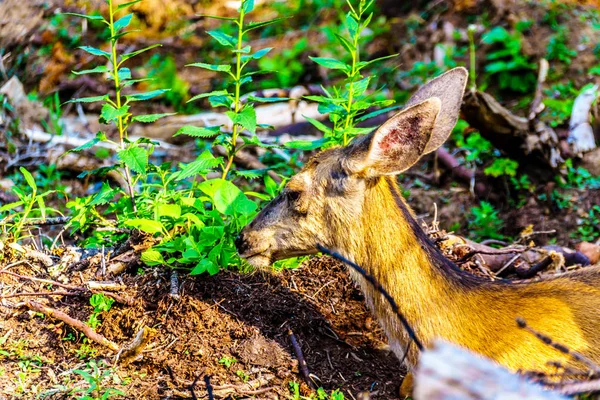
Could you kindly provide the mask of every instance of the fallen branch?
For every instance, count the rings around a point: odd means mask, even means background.
[[[569,131],[568,140],[571,145],[573,153],[580,156],[585,153],[596,148],[594,133],[590,121],[590,110],[594,102],[598,96],[598,85],[595,85],[580,93],[576,98],[574,102],[569,125]]]
[[[119,352],[119,347],[116,343],[109,340],[102,335],[96,332],[88,325],[81,321],[71,317],[62,311],[45,306],[40,303],[33,301],[28,301],[24,304],[30,309],[42,313],[48,317],[55,318],[63,322],[82,333],[91,340],[101,345],[106,347],[115,352]]]
[[[306,362],[299,344],[295,336],[291,330],[288,330],[288,336],[290,339],[293,348],[299,363],[300,370],[305,381],[313,390],[317,390],[317,386],[311,379],[307,364]]]

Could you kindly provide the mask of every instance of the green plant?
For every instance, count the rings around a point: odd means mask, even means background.
[[[585,218],[582,219],[577,229],[577,232],[572,234],[571,236],[578,239],[582,241],[586,241],[590,242],[600,238],[600,205],[593,205],[586,214]]]
[[[61,374],[63,381],[61,384],[57,384],[51,389],[40,394],[40,398],[53,398],[57,395],[70,396],[78,400],[104,400],[120,396],[126,396],[126,393],[113,387],[110,381],[114,384],[119,380],[113,368],[108,368],[104,361],[89,360],[82,369],[73,369]],[[79,381],[74,379],[73,375],[81,377]]]
[[[501,218],[499,217],[498,212],[489,202],[484,201],[480,201],[479,206],[472,207],[470,211],[470,215],[468,219],[468,225],[471,237],[476,240],[485,238],[496,239],[502,239],[506,238],[500,232],[504,224]]]
[[[177,112],[190,113],[196,112],[197,108],[186,101],[190,98],[189,94],[190,84],[180,77],[177,71],[177,67],[174,56],[169,55],[165,57],[159,54],[155,54],[150,57],[147,65],[148,70],[147,77],[151,79],[147,83],[149,90],[158,90],[165,86],[171,89],[163,94],[163,98],[166,103],[172,105]]]
[[[329,395],[323,388],[318,388],[317,391],[309,396],[300,396],[300,386],[297,382],[291,381],[289,384],[291,393],[290,398],[292,400],[344,400],[345,398],[343,393],[338,389],[333,390]]]
[[[564,168],[566,171],[566,176],[556,176],[556,180],[560,188],[576,188],[581,190],[586,189],[600,189],[600,176],[593,176],[589,171],[582,167],[574,167],[572,159],[567,159],[564,164]]]
[[[89,303],[94,307],[92,312],[89,317],[87,323],[91,328],[95,330],[100,325],[99,314],[102,312],[109,311],[115,300],[101,293],[94,293],[90,298]]]
[[[232,365],[237,362],[237,359],[233,358],[235,357],[224,356],[219,360],[219,364],[221,364],[225,366],[225,367],[229,369],[231,366]]]
[[[518,165],[519,165],[517,161],[507,158],[496,158],[489,166],[484,169],[484,173],[489,176],[496,177],[496,178],[502,176],[515,177],[517,172]]]
[[[237,376],[245,383],[249,380],[250,376],[245,371],[241,370],[237,370],[236,373]]]
[[[547,60],[557,60],[563,62],[567,65],[571,63],[572,58],[577,57],[577,52],[569,48],[567,41],[567,28],[561,25],[556,31],[550,38],[547,48]]]
[[[517,30],[511,34],[503,27],[497,26],[482,36],[482,42],[489,45],[493,46],[493,49],[486,54],[487,63],[484,69],[488,76],[494,80],[498,85],[500,89],[506,89],[522,93],[529,93],[535,86],[537,81],[535,73],[536,65],[529,60],[522,52],[522,34]]]
[[[11,241],[16,242],[22,239],[22,234],[26,221],[32,216],[42,218],[46,218],[48,212],[59,212],[56,210],[46,206],[44,198],[55,191],[51,190],[38,194],[38,187],[31,173],[21,166],[20,171],[24,178],[29,190],[27,191],[17,186],[12,187],[13,191],[19,199],[17,202],[6,204],[0,208],[0,216],[4,217],[0,222],[3,230],[2,236],[9,237]]]
[[[306,96],[306,98],[319,103],[319,112],[329,114],[330,121],[334,124],[331,128],[316,120],[307,118],[315,127],[324,133],[324,139],[311,142],[298,142],[287,143],[290,148],[313,149],[321,147],[327,147],[338,144],[345,145],[355,136],[367,133],[373,128],[366,128],[356,127],[357,123],[390,110],[394,100],[378,99],[373,95],[366,94],[374,75],[363,77],[361,70],[381,60],[397,56],[392,55],[374,59],[369,61],[361,61],[360,44],[362,33],[368,26],[373,16],[368,10],[372,7],[374,0],[360,0],[357,8],[353,7],[350,0],[346,1],[350,9],[343,23],[345,29],[348,33],[348,38],[337,33],[335,36],[350,61],[344,62],[337,58],[311,57],[312,60],[321,66],[332,70],[339,71],[345,76],[343,87],[335,87],[325,91],[325,96]],[[383,107],[382,109],[371,112],[367,111],[374,107]]]
[[[170,114],[133,115],[130,109],[133,102],[144,101],[160,96],[169,90],[159,89],[141,93],[124,94],[127,89],[135,84],[149,80],[147,78],[133,79],[130,69],[124,66],[127,61],[142,53],[161,45],[154,44],[142,49],[123,54],[118,53],[118,43],[121,38],[129,33],[126,29],[132,20],[133,14],[129,13],[115,21],[116,14],[142,0],[136,0],[118,5],[112,0],[107,0],[109,17],[107,21],[102,15],[88,15],[72,13],[64,14],[75,16],[105,24],[110,31],[109,52],[90,46],[83,46],[79,48],[92,55],[106,59],[108,65],[104,64],[88,70],[74,71],[75,75],[96,74],[108,74],[110,80],[113,84],[115,94],[112,99],[108,94],[99,96],[73,99],[68,102],[83,103],[103,102],[99,122],[116,125],[119,137],[118,143],[111,140],[103,132],[99,132],[93,140],[70,151],[75,152],[88,149],[100,142],[110,143],[116,148],[119,162],[111,167],[106,167],[81,174],[80,178],[90,174],[105,174],[111,171],[117,171],[122,174],[128,189],[128,194],[134,211],[136,210],[134,190],[135,181],[132,172],[141,177],[146,176],[149,156],[153,152],[154,144],[149,140],[141,138],[133,142],[129,142],[128,129],[132,122],[150,123]]]

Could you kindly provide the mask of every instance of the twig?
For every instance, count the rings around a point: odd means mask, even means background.
[[[485,245],[487,246],[495,244],[497,245],[506,246],[504,247],[508,246],[508,244],[507,242],[495,239],[487,239],[480,242],[481,245]]]
[[[178,275],[177,271],[173,270],[171,271],[170,282],[170,292],[169,294],[171,298],[178,300],[180,297],[178,293],[179,289],[179,282]]]
[[[297,358],[300,368],[300,370],[306,382],[312,389],[316,390],[317,388],[310,376],[309,370],[301,349],[299,344],[295,336],[292,331],[293,330],[288,330],[288,335]]]
[[[553,260],[552,256],[548,256],[543,259],[537,263],[532,265],[529,269],[526,270],[516,269],[516,273],[519,278],[524,279],[528,279],[533,277],[539,272],[545,269],[552,264]]]
[[[573,396],[579,394],[592,392],[596,392],[600,391],[600,379],[596,379],[596,380],[568,383],[556,385],[553,385],[553,389],[565,395],[569,396]]]
[[[49,284],[55,286],[61,287],[65,289],[76,290],[86,290],[83,288],[75,286],[63,284],[52,280],[45,279],[22,275],[17,274],[13,272],[5,270],[0,270],[0,274],[5,274],[21,279],[29,280],[37,282]]]
[[[513,257],[507,262],[497,271],[495,273],[496,276],[499,276],[502,272],[516,261],[520,256],[520,254],[518,254]]]
[[[52,292],[31,292],[17,293],[6,295],[0,296],[0,299],[3,299],[17,297],[28,297],[51,296],[70,296],[81,295],[82,293],[78,291],[74,292],[60,291],[56,291]]]
[[[28,308],[41,313],[49,317],[55,318],[63,322],[82,333],[91,340],[99,344],[107,347],[111,350],[116,352],[119,350],[119,346],[102,335],[94,331],[92,328],[81,321],[71,317],[62,311],[45,306],[40,303],[33,301],[28,301],[24,303]]]
[[[404,316],[400,312],[395,300],[391,296],[374,277],[367,273],[363,268],[336,252],[329,250],[320,244],[316,244],[318,250],[323,253],[331,256],[343,262],[351,267],[359,273],[383,295],[389,303],[392,309],[407,332],[409,337],[415,344],[419,350],[423,350],[423,346],[420,340],[416,336],[414,331]]]
[[[208,398],[210,400],[214,400],[213,389],[213,388],[210,382],[210,377],[209,375],[205,375],[204,378],[204,380],[206,387]]]
[[[522,253],[529,249],[525,248],[521,249],[510,249],[488,250],[474,250],[470,251],[455,262],[459,264],[466,262],[470,258],[475,255],[479,254],[490,255],[497,255],[517,253]]]
[[[197,382],[201,375],[198,375],[194,380],[190,386],[189,387],[189,391],[190,389],[191,396],[193,400],[197,400],[197,397],[194,390]]]
[[[536,89],[534,98],[531,104],[530,111],[528,117],[528,121],[533,121],[539,113],[540,113],[544,110],[543,97],[543,86],[546,80],[549,67],[549,63],[546,59],[542,58],[539,63],[538,77]]]
[[[592,370],[596,375],[600,375],[600,367],[582,354],[573,350],[571,350],[566,346],[562,344],[555,342],[548,336],[535,330],[529,326],[523,318],[519,317],[516,320],[518,327],[526,330],[532,334],[544,343],[548,345],[561,352],[570,356],[575,360],[580,362],[584,364]]]

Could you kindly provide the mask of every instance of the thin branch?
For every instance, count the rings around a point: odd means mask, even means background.
[[[316,244],[318,250],[325,254],[333,257],[343,262],[352,268],[360,274],[380,292],[386,299],[389,303],[392,309],[407,332],[410,339],[414,342],[418,349],[422,351],[424,347],[423,347],[422,343],[417,337],[413,329],[404,316],[400,312],[396,302],[391,296],[374,277],[367,273],[363,268],[336,252],[329,250],[320,244]]]
[[[102,335],[94,331],[92,328],[81,321],[71,317],[62,311],[45,306],[40,303],[33,301],[28,301],[24,304],[32,310],[42,313],[48,317],[55,318],[63,322],[82,333],[91,340],[110,349],[115,352],[119,351],[119,346]]]
[[[291,329],[287,331],[293,348],[299,363],[300,370],[306,383],[313,389],[316,391],[317,387],[310,377],[310,375],[307,364],[300,346],[296,338]]]
[[[584,364],[592,370],[596,375],[600,375],[600,366],[599,366],[581,353],[571,350],[566,346],[562,344],[558,343],[554,341],[548,336],[535,330],[529,326],[523,318],[519,317],[516,320],[518,327],[526,330],[532,334],[541,341],[546,344],[561,352],[570,356],[575,360],[580,362]]]

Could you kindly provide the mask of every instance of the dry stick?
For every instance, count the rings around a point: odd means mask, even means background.
[[[548,345],[561,352],[570,356],[575,360],[580,362],[584,364],[594,372],[595,374],[600,375],[600,367],[582,354],[578,352],[571,350],[566,346],[562,344],[554,342],[550,337],[546,335],[535,330],[527,325],[526,321],[523,318],[519,317],[516,320],[518,327],[525,329],[536,337],[544,343]]]
[[[551,256],[547,256],[547,257],[543,259],[537,263],[532,265],[530,268],[521,272],[518,268],[516,271],[517,276],[522,279],[528,279],[534,277],[537,273],[542,271],[552,264],[553,260]]]
[[[73,318],[61,311],[45,306],[40,303],[33,301],[28,301],[24,304],[29,308],[35,311],[40,312],[49,317],[55,318],[63,322],[86,335],[89,339],[110,349],[116,352],[119,350],[119,346],[115,343],[109,340],[102,335],[94,331],[92,328],[81,321]]]
[[[553,389],[565,395],[569,396],[573,396],[579,394],[593,392],[600,392],[600,379],[595,380],[585,381],[580,382],[568,383],[560,385],[554,386]]]
[[[307,384],[314,390],[318,389],[310,377],[310,374],[308,369],[307,364],[299,344],[296,338],[291,329],[288,331],[288,335],[292,344],[295,353],[298,360],[301,372]]]
[[[205,375],[204,378],[204,380],[206,387],[208,398],[210,400],[214,400],[213,389],[213,388],[210,382],[210,377],[209,375]]]
[[[423,347],[422,343],[417,337],[413,329],[406,319],[401,313],[395,301],[391,296],[374,277],[367,273],[363,268],[336,252],[330,250],[318,243],[316,246],[320,252],[333,257],[343,262],[351,267],[359,273],[383,295],[389,303],[392,309],[407,332],[412,342],[414,342],[418,349],[422,351],[424,347]]]
[[[31,292],[17,293],[6,295],[0,296],[0,299],[3,299],[17,297],[28,297],[51,296],[72,296],[81,295],[82,293],[78,291],[74,292],[60,291],[56,291],[52,292]]]
[[[469,252],[456,261],[456,264],[461,264],[465,262],[470,258],[475,255],[479,254],[490,255],[500,255],[504,254],[523,253],[528,250],[528,248],[516,249],[510,249],[506,248],[508,249],[494,250],[487,251],[483,250],[473,250]]]
[[[198,375],[194,380],[192,383],[189,387],[190,392],[191,394],[192,400],[197,400],[197,397],[194,390],[197,382],[200,377],[200,375]]]

